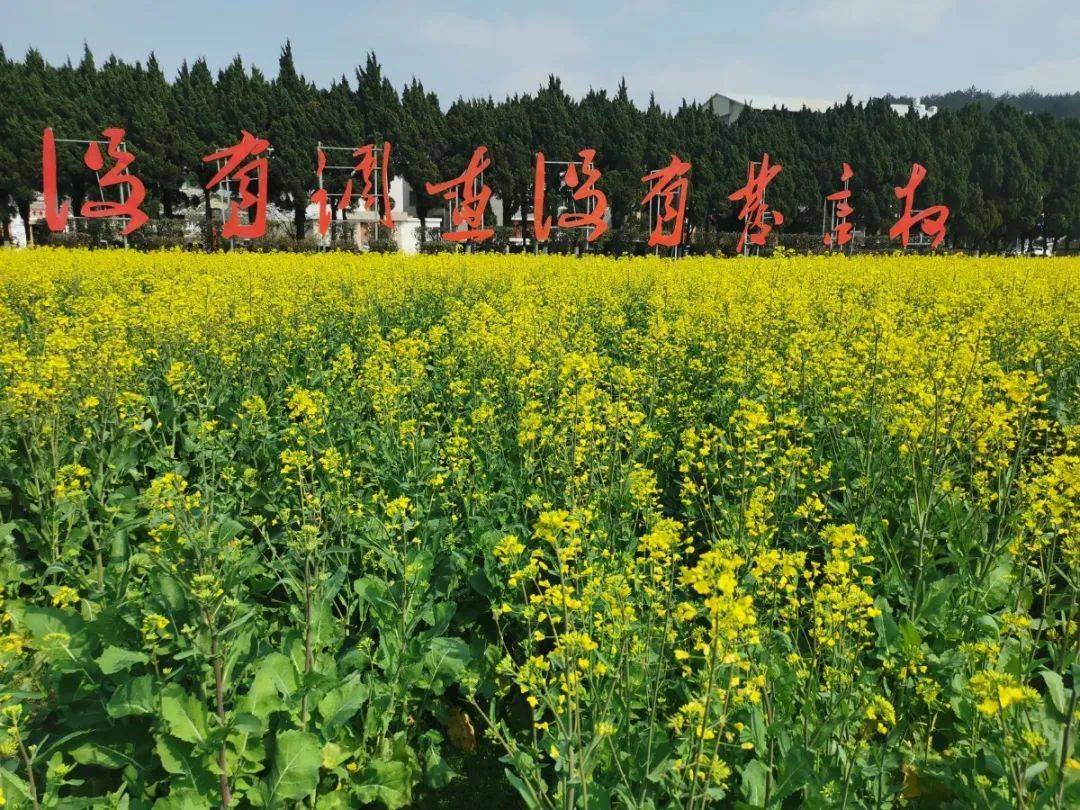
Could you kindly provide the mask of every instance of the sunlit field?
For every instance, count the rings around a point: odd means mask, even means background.
[[[1080,800],[1080,616],[1080,259],[868,258],[628,260],[506,256],[216,255],[44,250],[0,252],[0,783],[7,806],[124,808],[441,806],[620,807],[1075,807]]]

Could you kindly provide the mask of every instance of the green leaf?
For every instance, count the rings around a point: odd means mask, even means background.
[[[118,672],[125,671],[138,664],[143,664],[149,661],[148,656],[141,652],[131,651],[110,645],[96,660],[102,671],[106,674],[114,674]]]
[[[534,793],[531,787],[525,784],[521,779],[516,776],[509,767],[504,770],[504,775],[510,785],[515,789],[525,805],[530,810],[536,810],[542,806],[534,799]]]
[[[440,789],[446,786],[458,775],[451,768],[436,746],[430,746],[426,754],[424,766],[425,780],[428,786],[434,789]]]
[[[769,771],[768,766],[758,759],[754,759],[742,769],[742,793],[747,803],[753,806],[763,806],[765,801],[766,787],[766,781]]]
[[[182,588],[174,578],[162,573],[156,579],[156,583],[157,589],[161,596],[172,613],[180,613],[185,609],[186,603],[186,599]]]
[[[777,803],[781,802],[790,795],[803,787],[814,771],[814,756],[810,751],[801,746],[794,746],[787,753],[782,761],[776,781],[776,789],[772,799]]]
[[[348,810],[351,806],[348,794],[344,791],[333,791],[319,796],[316,805],[316,810]]]
[[[251,714],[244,712],[237,712],[232,718],[231,727],[239,732],[247,734],[259,734],[262,730],[262,725],[258,718]]]
[[[111,769],[121,769],[130,765],[137,768],[141,767],[140,763],[127,753],[119,748],[92,741],[88,741],[70,749],[67,753],[78,763],[82,765],[91,765]]]
[[[144,715],[153,713],[155,709],[152,692],[152,679],[150,675],[143,675],[124,682],[118,687],[109,701],[106,708],[108,715],[113,718],[119,718],[135,715]]]
[[[1029,782],[1044,771],[1049,767],[1049,763],[1045,761],[1040,761],[1030,766],[1024,771],[1023,778],[1025,783]]]
[[[431,640],[423,660],[423,670],[426,677],[426,683],[420,683],[421,688],[427,688],[437,695],[441,694],[460,677],[469,663],[472,656],[470,648],[462,639],[450,637],[438,637]]]
[[[170,790],[169,795],[156,801],[153,806],[153,810],[203,810],[212,806],[207,797],[196,790],[191,788],[182,788],[178,790]]]
[[[313,734],[296,730],[288,730],[278,735],[270,794],[275,799],[303,799],[312,793],[317,785],[322,758],[321,747],[317,737]]]
[[[33,638],[36,646],[49,654],[53,665],[65,671],[73,671],[81,668],[90,662],[84,660],[89,653],[90,641],[82,617],[76,614],[45,607],[27,606],[21,615],[21,623]]]
[[[1068,702],[1062,676],[1053,670],[1042,670],[1041,675],[1047,688],[1047,692],[1054,707],[1063,718],[1066,716]],[[1074,689],[1079,685],[1074,684]]]
[[[0,768],[0,786],[9,805],[13,807],[26,806],[14,803],[16,800],[21,799],[29,805],[30,794],[28,784],[19,776],[6,768]]]
[[[174,784],[186,785],[204,795],[211,793],[217,785],[218,781],[202,759],[194,753],[193,747],[171,737],[162,736],[157,739],[156,751],[165,771],[179,778],[171,780]]]
[[[987,608],[995,609],[1004,605],[1012,593],[1013,584],[1012,561],[1006,560],[993,568],[989,573],[983,587]]]
[[[297,680],[296,671],[290,659],[281,653],[271,653],[258,662],[249,692],[242,704],[243,709],[264,722],[272,712],[287,708],[282,698],[287,698],[297,691]]]
[[[327,742],[322,749],[322,758],[321,767],[330,770],[337,768],[353,755],[336,743],[332,742]]]
[[[206,708],[200,700],[188,694],[178,685],[172,683],[163,690],[161,701],[163,718],[170,734],[179,739],[192,743],[204,743],[208,734],[207,713]]]
[[[361,785],[358,789],[356,795],[363,802],[378,802],[388,810],[397,810],[411,803],[412,783],[412,771],[407,764],[399,760],[373,760],[363,771],[361,777]]]
[[[956,577],[952,576],[947,576],[929,583],[925,600],[919,611],[919,616],[932,625],[940,627],[946,619],[952,593],[958,584]]]
[[[318,704],[318,709],[325,722],[324,736],[332,737],[337,728],[351,719],[368,700],[369,691],[366,685],[357,679],[353,679],[329,691]]]
[[[911,652],[919,651],[922,645],[922,637],[916,625],[904,616],[900,621],[898,626],[901,637],[907,650]]]
[[[371,612],[380,628],[393,625],[400,620],[399,608],[390,598],[386,583],[381,580],[371,576],[365,576],[355,581],[354,586],[357,597],[370,608]]]

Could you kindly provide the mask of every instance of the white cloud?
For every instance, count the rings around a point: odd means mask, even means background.
[[[1044,93],[1068,93],[1080,91],[1080,56],[1041,60],[1029,65],[1004,72],[993,80],[994,88],[1000,91],[1017,92],[1032,88]]]
[[[939,29],[951,15],[972,11],[972,0],[812,0],[772,11],[770,21],[795,29],[804,28],[820,29],[840,33],[862,32],[885,36],[916,33],[927,33]],[[974,0],[982,13],[993,13],[989,7],[1002,5],[1001,0]]]

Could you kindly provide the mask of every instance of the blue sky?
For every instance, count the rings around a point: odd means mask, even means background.
[[[645,101],[652,90],[663,106],[676,106],[681,98],[703,100],[714,92],[754,98],[782,96],[818,102],[890,92],[917,94],[972,86],[998,91],[1034,88],[1045,92],[1080,91],[1080,1],[1068,0],[785,0],[758,3],[634,1],[585,3],[451,0],[351,0],[263,0],[260,4],[226,0],[148,1],[131,0],[0,0],[0,43],[11,56],[19,56],[33,44],[51,61],[78,60],[85,40],[100,60],[111,52],[128,60],[143,59],[152,49],[170,74],[184,58],[203,56],[217,69],[237,54],[273,75],[281,43],[290,38],[300,70],[321,85],[362,62],[366,52],[373,49],[398,88],[415,75],[438,94],[444,106],[459,95],[495,95],[534,89],[555,71],[574,95],[593,87],[613,89],[624,75],[636,100]]]

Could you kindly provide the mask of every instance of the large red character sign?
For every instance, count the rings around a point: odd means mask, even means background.
[[[902,213],[900,219],[891,228],[889,234],[890,239],[900,238],[904,248],[908,246],[913,228],[918,225],[926,236],[931,237],[931,247],[936,248],[944,240],[946,233],[946,223],[950,213],[948,207],[941,205],[935,205],[919,211],[914,211],[914,200],[916,191],[927,175],[927,169],[918,163],[912,165],[911,174],[907,185],[894,188],[895,195],[902,201]]]
[[[561,228],[588,228],[587,241],[591,243],[600,237],[608,228],[604,218],[607,207],[606,195],[595,186],[602,174],[594,165],[595,149],[582,149],[579,153],[580,160],[569,162],[561,180],[566,187],[571,190],[573,201],[584,203],[584,212],[570,211],[561,213],[556,224]],[[534,185],[534,233],[538,242],[547,241],[552,225],[551,217],[544,216],[544,206],[546,186],[546,164],[544,154],[537,152]]]
[[[854,173],[849,164],[843,162],[841,177],[842,189],[827,196],[826,201],[833,204],[831,229],[823,235],[823,242],[825,246],[842,248],[852,240],[853,234],[853,225],[850,221],[850,217],[855,211],[849,201],[852,195],[849,185]]]
[[[102,132],[106,139],[106,153],[113,164],[101,175],[106,162],[98,141],[89,141],[84,157],[84,165],[98,175],[103,198],[107,189],[118,186],[119,200],[84,201],[79,214],[86,219],[118,218],[127,220],[122,230],[124,236],[130,235],[148,221],[148,216],[140,209],[146,195],[146,188],[139,178],[127,171],[136,158],[124,146],[125,130],[118,128],[107,128]],[[57,186],[56,141],[51,127],[43,131],[42,152],[43,197],[46,225],[51,231],[61,231],[66,228],[70,207],[69,203],[59,204]]]
[[[649,247],[676,247],[682,243],[685,211],[689,184],[688,175],[691,167],[690,163],[680,160],[676,155],[672,155],[668,166],[649,173],[642,178],[642,182],[649,185],[649,189],[642,201],[642,206],[647,206],[655,200],[657,204],[657,214],[648,242]]]
[[[221,234],[223,238],[255,239],[265,235],[268,194],[268,160],[265,154],[270,146],[268,141],[257,137],[246,131],[242,131],[242,137],[239,143],[204,157],[202,162],[209,163],[222,162],[217,172],[205,186],[209,190],[227,177],[238,182],[239,200],[232,200],[230,207],[230,215],[223,225]],[[254,207],[254,213],[247,225],[241,222],[240,213]],[[257,191],[253,194],[250,187],[253,181],[257,182]]]
[[[373,144],[367,144],[356,149],[351,155],[357,160],[345,185],[337,206],[338,211],[345,212],[351,207],[354,190],[352,177],[359,176],[361,184],[359,194],[367,210],[376,210],[377,205],[381,205],[383,214],[379,222],[387,228],[393,228],[393,223],[389,193],[389,165],[392,148],[390,141],[385,141],[380,150]],[[329,197],[325,188],[320,188],[312,194],[311,199],[319,208],[318,224],[320,235],[325,236],[329,228],[330,218]],[[317,177],[321,180],[327,164],[326,153],[318,149]],[[375,192],[375,170],[379,170],[379,191],[377,200]]]
[[[781,164],[770,165],[770,156],[766,153],[760,163],[752,162],[748,168],[747,185],[728,196],[731,201],[744,201],[738,217],[745,224],[736,249],[741,253],[747,241],[759,247],[765,245],[767,238],[773,227],[783,225],[784,217],[780,211],[770,210],[764,199],[765,192],[770,182],[782,171]],[[772,224],[768,221],[766,214],[771,214]]]
[[[465,171],[457,177],[442,183],[435,184],[428,182],[425,186],[428,194],[434,196],[441,194],[452,206],[451,222],[452,230],[441,235],[444,240],[456,242],[482,242],[492,237],[494,229],[484,227],[484,214],[492,193],[490,188],[482,180],[483,173],[491,164],[486,145],[476,148]],[[458,230],[464,224],[464,229]]]

